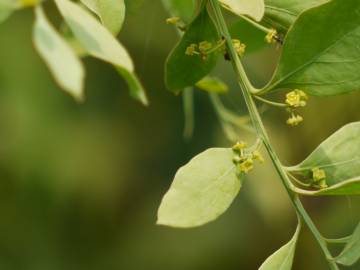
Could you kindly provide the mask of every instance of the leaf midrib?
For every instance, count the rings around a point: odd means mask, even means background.
[[[328,47],[324,50],[323,50],[318,53],[312,58],[308,61],[298,67],[291,72],[284,76],[280,79],[271,84],[267,89],[268,90],[274,89],[276,86],[280,84],[284,81],[288,79],[296,73],[309,65],[313,64],[315,61],[317,59],[324,54],[329,50],[335,46],[345,38],[349,35],[356,31],[360,27],[358,24],[355,28],[343,35],[334,42]],[[275,75],[277,75],[278,69],[277,69],[275,73]]]

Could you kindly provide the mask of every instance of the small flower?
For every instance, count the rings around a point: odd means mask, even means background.
[[[292,115],[286,122],[288,125],[292,126],[296,126],[302,122],[303,121],[303,117],[299,115],[295,115],[293,113]]]
[[[206,54],[206,52],[212,48],[212,43],[211,43],[207,41],[203,41],[199,43],[199,51],[204,54]]]
[[[259,161],[261,163],[265,162],[264,161],[264,159],[261,153],[257,150],[256,150],[252,152],[252,155],[253,159]]]
[[[240,172],[247,173],[251,171],[252,169],[253,171],[253,163],[254,163],[252,159],[251,158],[247,158],[247,159],[239,164],[238,167],[240,171]]]
[[[286,99],[285,101],[287,105],[294,108],[307,106],[306,105],[306,101],[308,98],[308,97],[304,91],[296,89],[295,90],[290,92],[286,94]]]
[[[276,30],[275,29],[271,29],[267,34],[265,37],[265,41],[270,44],[272,44],[276,42],[276,38],[278,34]]]
[[[191,44],[186,48],[185,54],[191,56],[196,55],[194,54],[198,54],[197,49],[197,44],[193,44],[195,43]]]
[[[166,19],[166,23],[169,24],[175,25],[179,23],[181,19],[178,17],[171,17]]]
[[[238,142],[232,147],[233,151],[238,152],[240,152],[246,148],[247,146],[246,142],[242,141]]]
[[[40,0],[20,0],[21,5],[24,7],[31,7],[35,6],[40,3]]]
[[[237,53],[241,58],[244,55],[246,47],[246,45],[240,42],[241,41],[237,39],[233,39],[232,41],[234,49],[235,49]]]
[[[320,182],[322,180],[326,179],[326,172],[322,169],[317,168],[313,168],[312,171],[313,180],[316,182]]]

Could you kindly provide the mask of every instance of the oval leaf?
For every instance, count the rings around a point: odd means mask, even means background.
[[[330,0],[286,0],[288,1],[280,0],[265,0],[265,10],[264,23],[270,24],[274,27],[278,28],[278,29],[283,31],[287,31],[301,13],[311,8],[325,3]]]
[[[64,90],[68,92],[78,100],[83,100],[83,91],[84,69],[82,63],[71,48],[56,31],[50,24],[45,16],[41,7],[37,7],[35,10],[36,18],[33,30],[33,39],[35,47],[40,55],[46,63],[54,77],[56,81]]]
[[[301,14],[286,36],[282,53],[278,66],[270,83],[262,92],[283,88],[298,88],[303,90],[309,94],[323,96],[340,94],[360,89],[360,78],[358,71],[360,68],[360,51],[357,46],[360,41],[360,15],[359,17],[360,3],[358,0],[333,0],[321,6],[308,10]]]
[[[228,90],[228,86],[222,81],[219,78],[215,77],[207,76],[203,78],[203,79],[196,83],[196,87],[197,87],[202,90],[209,92],[216,93],[226,93]]]
[[[176,17],[180,17],[184,22],[188,22],[191,20],[195,7],[195,1],[193,0],[162,0],[164,6],[168,12],[172,16]]]
[[[113,64],[120,73],[125,76],[126,82],[131,82],[130,87],[132,92],[136,91],[137,95],[131,95],[133,96],[144,97],[141,99],[137,99],[144,104],[147,104],[146,96],[143,88],[140,88],[141,84],[135,76],[133,63],[127,51],[114,37],[110,32],[89,13],[78,5],[68,0],[55,0],[58,7],[66,22],[85,50],[92,56]],[[137,87],[134,90],[133,87]]]
[[[293,261],[297,242],[300,231],[300,225],[298,225],[297,229],[294,236],[293,237],[289,242],[278,250],[268,258],[266,260],[261,266],[258,270],[291,270],[292,268]]]
[[[359,223],[350,239],[347,243],[344,249],[341,253],[336,259],[337,262],[344,265],[349,266],[350,266],[356,263],[360,258],[360,223]]]
[[[188,164],[179,169],[169,190],[165,195],[158,211],[158,219],[157,224],[183,228],[196,227],[214,220],[219,216],[226,211],[240,190],[241,182],[237,177],[235,167],[232,161],[233,153],[231,149],[219,148],[211,148],[193,158]]]
[[[219,38],[215,25],[209,16],[206,9],[203,9],[200,13],[190,25],[179,43],[170,54],[167,60],[165,70],[165,82],[168,89],[175,92],[179,91],[189,86],[193,86],[197,82],[209,73],[215,66],[219,55],[217,51],[212,53],[205,58],[207,59],[203,59],[198,55],[186,55],[185,53],[187,48],[192,44],[198,44],[203,41],[210,42],[215,45]]]
[[[96,14],[97,14],[107,29],[115,35],[119,33],[123,24],[125,17],[125,5],[124,0],[81,0],[81,2]]]
[[[257,21],[261,20],[264,14],[265,9],[264,0],[219,0],[220,3],[227,9],[237,15],[247,15],[251,17]]]
[[[360,174],[360,122],[356,122],[345,126],[333,134],[319,145],[303,162],[295,166],[286,168],[291,172],[299,173],[308,178],[313,168],[319,168],[325,171],[326,175],[326,181],[329,186],[330,187],[316,192],[307,193],[310,195],[342,195],[346,194],[351,195],[359,194],[360,190],[359,184]]]

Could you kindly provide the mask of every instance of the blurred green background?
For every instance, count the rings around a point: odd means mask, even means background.
[[[196,91],[196,125],[194,137],[188,142],[182,138],[183,124],[182,99],[165,90],[163,80],[163,65],[167,55],[178,39],[175,29],[163,23],[167,16],[159,1],[144,0],[131,8],[120,38],[134,58],[138,73],[147,89],[151,104],[147,109],[130,98],[125,84],[112,68],[97,60],[87,59],[86,103],[78,104],[55,85],[47,69],[34,50],[31,42],[32,10],[19,11],[0,26],[0,269],[9,270],[164,270],[250,270],[257,269],[267,256],[290,239],[295,229],[296,217],[269,159],[265,164],[249,175],[238,197],[228,212],[215,222],[203,227],[189,230],[179,230],[155,226],[157,208],[177,169],[194,155],[209,147],[232,145],[225,138],[213,109],[205,92]],[[360,120],[359,92],[344,96],[312,99],[303,114],[306,121],[299,127],[289,128],[285,123],[287,115],[281,110],[270,108],[264,112],[264,121],[270,132],[273,143],[285,164],[293,164],[300,161],[325,138],[346,123]],[[360,219],[360,198],[304,199],[306,206],[322,232],[329,237],[341,237],[349,234]],[[276,48],[265,48],[248,55],[244,59],[249,75],[257,85],[264,84],[273,71],[279,52]],[[326,270],[327,266],[316,243],[306,228],[300,238],[294,269]],[[246,113],[230,66],[226,63],[220,63],[215,73],[231,85],[231,92],[223,101],[237,113]],[[59,15],[50,2],[47,6],[47,14],[55,24],[59,24]],[[239,133],[240,137],[249,141],[254,140],[248,133]],[[280,93],[273,98],[282,100],[284,93]],[[360,269],[359,264],[347,269]]]

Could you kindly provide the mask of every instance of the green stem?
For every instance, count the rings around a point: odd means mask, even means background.
[[[253,97],[258,100],[269,105],[277,107],[288,107],[288,105],[284,103],[281,103],[268,100],[259,96],[254,95]]]
[[[344,238],[332,239],[324,238],[325,241],[329,243],[338,244],[345,244],[352,238],[352,234],[351,236],[343,237]]]
[[[266,33],[266,34],[270,32],[271,31],[273,30],[271,29],[270,29],[260,24],[245,16],[239,16],[247,22],[252,25],[256,28]]]
[[[278,173],[292,203],[298,214],[310,230],[320,246],[327,260],[331,270],[339,270],[338,266],[332,259],[332,255],[328,249],[326,241],[323,238],[310,217],[304,208],[297,194],[293,193],[291,189],[291,182],[283,168],[279,159],[272,147],[266,130],[264,126],[252,96],[253,88],[249,80],[246,75],[245,71],[235,50],[232,45],[231,37],[221,10],[218,0],[210,0],[211,4],[219,30],[223,37],[225,38],[234,69],[237,75],[239,84],[243,94],[249,113],[251,119],[258,135],[262,140],[267,151]]]

